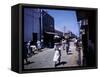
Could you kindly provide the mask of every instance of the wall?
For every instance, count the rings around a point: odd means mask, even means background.
[[[41,39],[40,38],[40,23],[39,25],[40,21],[39,19],[40,17],[40,10],[34,9],[30,8],[32,9],[28,8],[24,8],[24,42],[26,42],[27,40],[27,42],[31,40],[34,40],[32,39],[36,37],[33,37],[32,33],[35,32],[33,33],[37,33],[37,38],[38,36],[37,40]]]
[[[24,74],[18,74],[11,71],[10,72],[11,53],[11,6],[18,3],[29,3],[34,4],[32,3],[37,4],[43,4],[56,5],[71,6],[86,7],[97,7],[99,10],[98,9],[99,14],[98,12],[99,16],[98,18],[99,20],[97,21],[100,21],[100,4],[100,0],[0,0],[0,10],[1,8],[0,13],[0,77],[95,77],[93,76],[98,77],[100,77],[99,74],[100,76],[100,68],[98,69],[89,70],[85,70],[69,71],[53,72],[36,73]],[[98,44],[100,46],[100,32],[98,38],[99,39]],[[99,56],[98,56],[100,60],[100,53],[100,52],[99,52],[98,52]],[[100,61],[99,59],[99,64],[98,64],[100,67]],[[98,51],[99,51],[100,49],[100,48],[99,46]],[[98,22],[98,26],[100,23],[100,22]],[[100,29],[99,25],[98,28],[99,29]]]

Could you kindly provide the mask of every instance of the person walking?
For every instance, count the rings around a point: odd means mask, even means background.
[[[55,44],[54,47],[54,52],[55,50],[53,60],[55,64],[54,65],[56,68],[57,64],[60,64],[61,58],[61,38],[59,36],[55,35],[54,40]]]
[[[26,62],[26,64],[30,63],[30,61],[28,61],[28,55],[27,57],[28,52],[27,45],[28,44],[24,43],[24,58]]]
[[[30,47],[30,40],[27,44],[28,54],[32,53],[31,52]]]
[[[67,54],[68,54],[70,46],[70,39],[69,36],[66,40],[66,50]]]
[[[44,48],[43,39],[41,39],[41,48],[43,49]]]
[[[54,55],[53,60],[55,63],[54,67],[55,66],[56,68],[57,64],[60,64],[61,58],[61,49],[59,44],[56,44],[56,47]]]
[[[41,43],[38,39],[37,44],[38,51],[41,51]]]
[[[35,52],[37,49],[35,45],[31,45],[30,48],[31,46],[32,52],[34,55],[35,53]]]
[[[65,50],[66,42],[67,41],[63,39],[62,42],[62,46],[63,50]]]

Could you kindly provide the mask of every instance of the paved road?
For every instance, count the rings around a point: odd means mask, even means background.
[[[25,63],[24,67],[25,69],[29,69],[40,68],[54,68],[54,61],[53,63],[54,51],[55,53],[54,49],[45,48],[42,52],[39,52],[39,53],[35,55],[30,58],[29,57],[29,61],[31,61],[31,63],[26,65]],[[62,50],[61,53],[62,57],[61,55],[61,62],[62,62],[66,63],[64,65],[62,64],[56,67],[68,67],[75,66],[79,66],[78,62],[79,58],[79,56],[81,60],[80,60],[82,64],[82,58],[83,54],[81,49],[80,54],[78,54],[80,53],[75,50],[76,47],[74,46],[74,42],[70,42],[70,45],[71,51],[68,55],[65,50]]]

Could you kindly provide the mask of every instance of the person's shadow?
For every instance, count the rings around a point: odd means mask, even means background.
[[[26,63],[23,65],[28,65],[36,62],[30,62],[30,61]]]
[[[68,62],[65,61],[63,61],[55,65],[57,66],[62,65],[64,65]]]

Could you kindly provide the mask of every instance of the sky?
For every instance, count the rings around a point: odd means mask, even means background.
[[[72,31],[75,35],[79,36],[79,29],[76,16],[76,12],[75,11],[67,10],[58,10],[50,9],[46,9],[46,10],[48,13],[49,14],[54,18],[55,29],[60,31],[64,32],[64,28],[65,28],[65,32]]]

